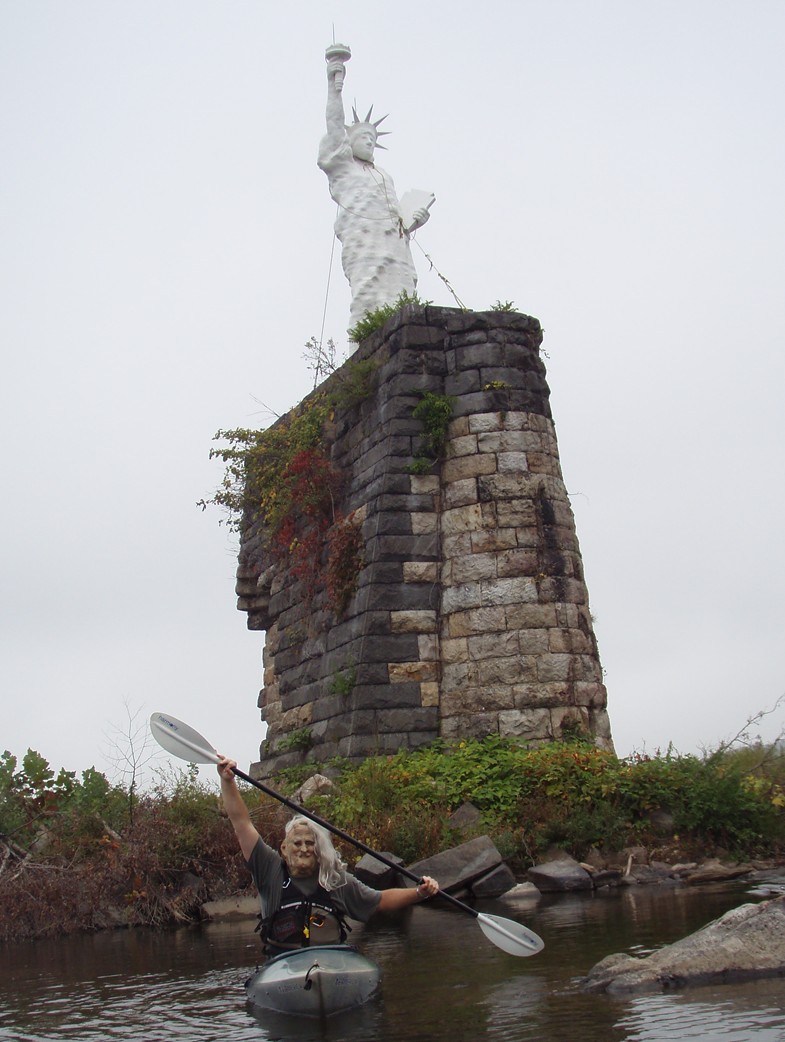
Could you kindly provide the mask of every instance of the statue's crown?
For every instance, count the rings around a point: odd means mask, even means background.
[[[382,136],[387,136],[390,132],[378,130],[379,125],[387,118],[387,114],[376,121],[372,121],[373,105],[369,109],[364,121],[359,119],[355,106],[352,107],[353,120],[351,125],[346,127],[347,131],[367,126],[373,129],[377,138],[377,143],[376,147],[384,149],[386,147],[378,142],[378,138]]]

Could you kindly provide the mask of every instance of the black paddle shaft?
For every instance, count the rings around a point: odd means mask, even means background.
[[[304,816],[355,847],[418,884],[421,882],[421,877],[354,838],[339,828],[261,782],[253,778],[235,766],[232,773],[283,804],[295,812]],[[441,889],[439,895],[458,908],[476,918],[480,915],[477,911]]]

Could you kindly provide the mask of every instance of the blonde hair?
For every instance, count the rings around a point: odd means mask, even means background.
[[[296,827],[306,827],[314,834],[316,856],[319,867],[319,883],[326,890],[330,891],[343,885],[346,881],[346,864],[334,846],[329,832],[321,826],[312,821],[304,815],[296,815],[285,824],[285,840],[289,835],[292,829]]]

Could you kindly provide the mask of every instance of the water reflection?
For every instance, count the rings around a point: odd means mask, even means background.
[[[413,909],[404,919],[378,920],[351,936],[383,969],[380,1000],[325,1025],[273,1015],[245,1006],[242,986],[259,956],[252,923],[214,924],[163,934],[134,930],[0,948],[0,1038],[16,1042],[126,1040],[296,1042],[427,1042],[480,1039],[492,1042],[657,1042],[678,1038],[722,1042],[785,1042],[785,1010],[782,981],[698,989],[670,995],[618,998],[580,993],[575,983],[596,961],[615,951],[647,951],[681,937],[747,899],[742,889],[641,888],[549,898],[517,911],[495,901],[482,909],[522,920],[543,936],[547,947],[540,956],[518,959],[503,953],[485,938],[473,918],[449,910]]]

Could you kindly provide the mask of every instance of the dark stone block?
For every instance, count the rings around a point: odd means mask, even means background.
[[[384,511],[386,512],[375,513],[366,520],[363,526],[363,535],[367,539],[373,536],[400,535],[411,535],[412,523],[410,513],[401,511]]]
[[[470,890],[475,899],[485,899],[499,897],[513,888],[516,884],[515,876],[506,864],[501,864],[494,869],[470,884]]]
[[[476,368],[458,372],[453,375],[447,376],[444,382],[444,393],[453,396],[459,396],[469,393],[481,391],[482,387],[480,379],[480,371]]]
[[[502,857],[489,836],[481,836],[455,847],[410,865],[410,870],[419,876],[428,875],[438,879],[443,890],[452,891],[486,875],[502,864]]]
[[[367,587],[359,591],[356,597],[358,609],[376,611],[384,609],[391,610],[434,610],[438,602],[438,590],[435,594],[432,584],[419,584],[407,583],[400,586],[390,585],[379,585]]]
[[[386,677],[385,681],[375,684],[368,683],[356,686],[352,693],[352,703],[357,709],[370,710],[401,710],[405,713],[408,721],[409,714],[415,709],[421,709],[421,697],[420,684],[416,682],[406,682],[391,684]]]
[[[355,867],[354,874],[360,881],[378,890],[382,890],[401,886],[401,875],[388,865],[369,854],[365,854]],[[399,865],[403,864],[402,860],[395,855],[387,852],[381,852],[387,860]]]
[[[438,560],[439,554],[438,536],[434,533],[425,535],[387,535],[381,536],[377,539],[369,540],[367,550],[373,560],[384,559],[391,561],[425,561]]]
[[[592,889],[593,885],[590,874],[576,862],[572,860],[562,859],[535,866],[527,871],[527,878],[542,892],[568,891]]]
[[[384,391],[389,398],[402,397],[410,398],[414,396],[415,404],[426,390],[437,394],[442,393],[443,379],[442,375],[429,375],[413,373],[404,373],[392,377],[385,386]]]
[[[435,730],[438,726],[438,712],[436,707],[428,707],[416,708],[398,708],[382,709],[377,712],[377,727],[379,733],[424,731]]]
[[[378,583],[384,584],[399,583],[403,582],[403,562],[376,562],[363,569],[358,578],[358,588]]]
[[[417,634],[405,633],[365,637],[363,648],[363,658],[365,663],[382,662],[404,662],[417,661],[419,657]]]

